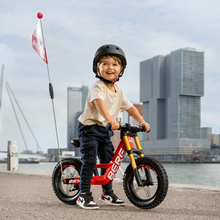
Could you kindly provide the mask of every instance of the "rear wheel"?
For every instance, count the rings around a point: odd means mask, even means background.
[[[139,172],[141,179],[143,183],[143,186],[138,186],[135,178],[132,166],[131,167],[131,163],[127,168],[124,175],[123,182],[124,189],[127,197],[130,201],[132,203],[136,206],[143,209],[150,209],[155,207],[159,205],[164,199],[167,193],[168,189],[168,177],[165,170],[161,164],[156,160],[152,158],[147,157],[143,157],[135,160],[137,165],[137,171]]]
[[[73,205],[76,204],[77,199],[79,195],[79,185],[74,185],[71,183],[76,177],[80,177],[80,172],[82,163],[80,160],[72,158],[66,158],[68,159],[64,159],[55,166],[52,176],[52,184],[54,192],[59,199],[63,202],[67,204]],[[61,163],[62,165],[62,173],[61,170]]]

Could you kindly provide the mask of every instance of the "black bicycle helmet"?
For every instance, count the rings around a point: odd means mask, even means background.
[[[108,83],[115,83],[115,81],[119,81],[119,77],[121,77],[123,75],[123,72],[126,67],[127,63],[125,55],[123,50],[118,46],[110,44],[108,44],[101,46],[96,52],[93,61],[93,71],[96,75],[96,77],[101,79],[102,80]],[[113,82],[105,79],[102,76],[98,75],[97,70],[97,63],[99,62],[100,58],[104,56],[105,55],[111,55],[119,57],[121,59],[122,65],[123,70],[121,72],[122,74],[119,74],[118,78],[114,81]]]

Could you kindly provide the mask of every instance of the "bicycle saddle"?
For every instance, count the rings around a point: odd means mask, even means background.
[[[71,144],[75,146],[76,147],[80,147],[80,143],[78,138],[71,140]]]

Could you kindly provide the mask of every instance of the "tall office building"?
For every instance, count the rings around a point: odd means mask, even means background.
[[[201,97],[204,96],[204,52],[200,52],[193,48],[184,48],[172,52],[166,56],[162,56],[160,55],[140,63],[140,101],[143,102],[143,116],[146,121],[150,123],[151,127],[151,133],[144,135],[144,140],[151,140],[151,146],[157,146],[161,145],[169,147],[186,147],[190,146],[207,148],[208,144],[207,140],[200,140],[200,117]],[[163,140],[166,139],[166,142],[157,142],[157,140]]]
[[[82,86],[81,88],[73,87],[68,87],[67,90],[67,149],[70,151],[75,151],[75,156],[79,156],[81,154],[80,153],[79,149],[74,147],[71,143],[71,140],[78,137],[77,127],[78,125],[78,118],[82,113],[84,111],[86,100],[88,93],[89,89],[88,86]]]
[[[209,135],[213,134],[212,133],[212,128],[210,127],[202,127],[201,130],[201,138],[204,139],[209,139]]]

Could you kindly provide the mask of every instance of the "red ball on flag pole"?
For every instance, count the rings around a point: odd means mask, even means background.
[[[43,15],[40,11],[38,14],[37,12],[37,16],[39,19],[43,18]]]

